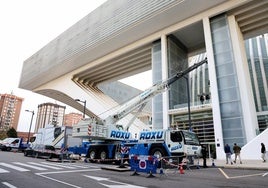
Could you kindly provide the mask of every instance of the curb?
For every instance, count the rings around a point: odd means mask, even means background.
[[[73,160],[67,160],[53,159],[48,159],[46,160],[52,162],[65,163],[74,163],[77,161]]]
[[[103,167],[101,167],[101,169],[106,170],[116,171],[121,172],[131,171],[129,167],[122,168],[122,167],[107,166]]]

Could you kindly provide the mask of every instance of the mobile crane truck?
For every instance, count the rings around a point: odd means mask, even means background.
[[[201,147],[197,136],[194,132],[186,130],[153,130],[140,132],[138,139],[132,139],[131,134],[128,130],[131,125],[132,121],[125,126],[115,124],[116,123],[137,108],[139,112],[144,108],[145,104],[156,95],[167,90],[171,84],[198,67],[207,62],[207,59],[204,60],[191,66],[185,70],[179,72],[170,78],[149,88],[120,107],[118,111],[104,120],[95,118],[82,119],[78,124],[73,126],[73,132],[71,136],[85,138],[90,140],[86,146],[87,147],[86,154],[90,161],[112,161],[120,159],[121,157],[128,158],[129,153],[125,152],[121,155],[123,149],[127,146],[132,148],[131,152],[139,152],[140,148],[146,149],[148,155],[153,155],[158,157],[167,156],[194,155],[200,155],[201,151]]]

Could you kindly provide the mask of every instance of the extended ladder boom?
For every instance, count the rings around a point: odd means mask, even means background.
[[[198,67],[205,63],[207,63],[207,58],[205,58],[205,59],[198,63],[196,63],[183,71],[180,71],[170,78],[160,83],[156,84],[149,88],[123,105],[118,110],[114,115],[110,116],[106,119],[109,123],[114,123],[121,119],[130,113],[137,108],[151,99],[158,94],[164,92],[169,86],[182,77]]]

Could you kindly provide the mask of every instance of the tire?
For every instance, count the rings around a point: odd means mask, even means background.
[[[117,165],[121,164],[121,153],[118,151],[117,150],[114,154],[115,164]]]
[[[158,147],[154,148],[153,148],[150,153],[150,155],[155,156],[158,158],[163,158],[161,157],[165,156],[165,152],[162,148]]]
[[[104,149],[102,149],[99,153],[100,159],[102,163],[106,163],[108,161],[106,159],[108,158],[108,154],[106,150]]]
[[[7,151],[11,151],[11,147],[7,147],[6,150]]]
[[[97,154],[96,150],[94,149],[90,149],[88,152],[88,157],[91,162],[96,162]]]
[[[153,148],[150,153],[150,155],[157,157],[159,159],[160,159],[165,156],[165,152],[162,148],[158,147],[154,148]],[[158,164],[158,168],[161,168],[162,166],[162,160],[160,160]]]
[[[38,158],[39,157],[39,153],[37,151],[34,156],[36,157],[34,158]]]

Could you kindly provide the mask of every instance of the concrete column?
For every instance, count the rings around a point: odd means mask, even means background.
[[[211,96],[213,115],[213,121],[214,127],[215,139],[216,151],[217,159],[225,159],[224,147],[223,140],[222,128],[219,101],[218,90],[216,76],[214,56],[211,34],[210,21],[208,17],[207,17],[203,19],[203,27],[204,31],[206,48],[208,63],[208,67],[210,83],[211,91]]]
[[[168,70],[167,53],[167,37],[166,35],[162,35],[161,38],[161,54],[162,72],[162,79],[164,80],[168,79]],[[167,91],[162,94],[163,105],[163,129],[166,129],[170,127],[169,117],[168,113],[169,107],[169,98],[168,91]]]
[[[252,91],[252,89],[250,77],[248,65],[246,53],[243,36],[234,16],[228,16],[228,22],[232,41],[234,58],[236,63],[237,74],[239,85],[239,87],[241,98],[242,109],[244,122],[244,129],[246,136],[247,142],[248,142],[253,139],[256,135],[256,130],[258,129],[258,125],[257,116],[254,103],[254,99]]]

